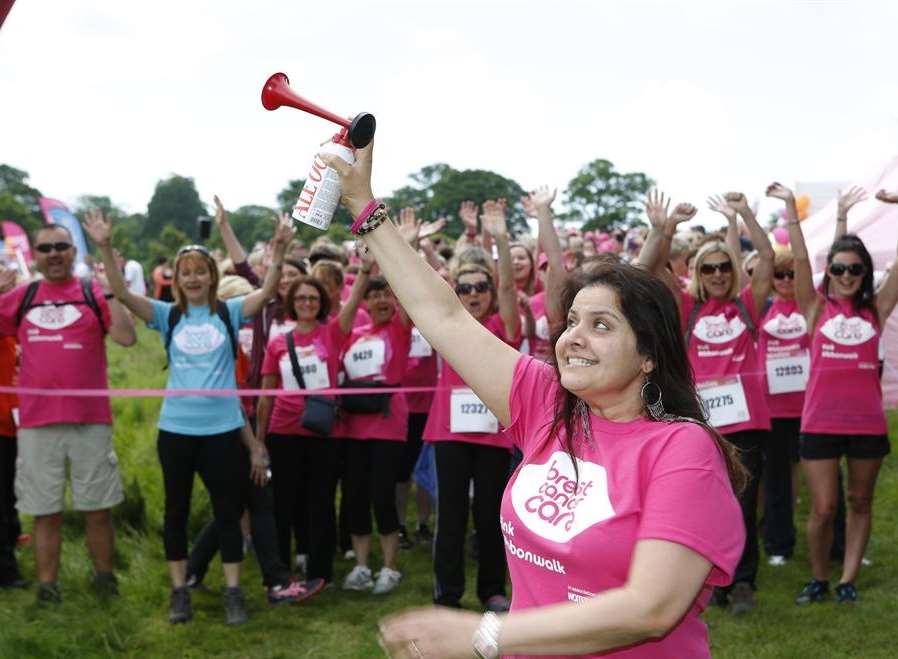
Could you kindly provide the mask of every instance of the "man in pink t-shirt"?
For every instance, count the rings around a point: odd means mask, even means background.
[[[19,456],[15,485],[18,511],[34,516],[34,538],[39,602],[59,602],[58,577],[67,462],[71,471],[73,507],[86,513],[86,541],[95,565],[94,587],[100,595],[118,595],[113,568],[113,533],[110,509],[123,500],[122,486],[112,442],[110,405],[107,397],[87,398],[21,395],[20,399]],[[68,229],[55,224],[39,228],[33,239],[35,262],[44,280],[19,286],[0,298],[0,334],[16,336],[22,351],[19,385],[39,389],[107,388],[105,334],[124,347],[136,343],[133,321],[118,302],[109,300],[97,281],[83,282],[73,276],[76,249]]]

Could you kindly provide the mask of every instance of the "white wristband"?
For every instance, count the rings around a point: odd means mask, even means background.
[[[498,640],[501,625],[501,621],[495,613],[491,612],[486,612],[481,619],[480,626],[474,634],[472,639],[473,655],[476,659],[498,659],[500,655],[499,651]]]

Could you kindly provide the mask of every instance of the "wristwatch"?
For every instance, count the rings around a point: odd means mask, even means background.
[[[478,659],[498,659],[500,655],[499,652],[498,639],[501,622],[494,612],[486,612],[481,619],[480,626],[474,634],[472,639],[473,651],[474,657]]]

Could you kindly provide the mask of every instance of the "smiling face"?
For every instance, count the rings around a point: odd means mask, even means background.
[[[636,409],[641,409],[640,393],[645,377],[654,367],[651,361],[638,353],[636,335],[620,308],[617,295],[613,289],[603,285],[593,285],[580,289],[568,314],[566,328],[556,343],[555,352],[562,386],[594,407],[606,408],[616,405],[632,405]]]
[[[177,288],[182,299],[192,305],[199,305],[208,304],[213,283],[212,268],[208,258],[198,252],[189,252],[178,257],[174,283]]]
[[[396,300],[392,291],[389,287],[384,289],[368,291],[364,299],[366,309],[371,317],[373,324],[380,325],[389,322],[395,312],[396,306]]]
[[[863,261],[860,255],[852,251],[841,251],[836,253],[828,267],[828,272],[830,280],[829,293],[835,297],[844,298],[852,298],[861,287],[866,272]],[[858,273],[852,275],[851,269]]]
[[[485,273],[477,272],[466,272],[458,276],[456,283],[456,291],[460,301],[470,314],[479,321],[485,320],[492,313],[492,294],[490,281]]]
[[[774,273],[773,285],[776,295],[786,300],[793,300],[795,296],[794,283],[794,261],[790,260],[780,262],[778,259],[775,264]]]
[[[76,253],[76,249],[72,244],[72,239],[69,233],[63,228],[54,227],[40,230],[35,236],[34,259],[38,269],[47,281],[60,282],[67,280],[72,276]],[[43,246],[52,246],[51,252],[47,253],[41,251]],[[55,248],[64,245],[68,245],[67,249],[58,250]]]
[[[696,265],[701,284],[709,299],[727,299],[730,295],[734,279],[733,265],[727,253],[723,252],[711,252],[705,256],[701,263]]]
[[[300,284],[294,295],[293,301],[296,320],[301,323],[313,323],[317,321],[321,308],[321,297],[319,292],[314,286],[307,284]]]
[[[527,249],[520,245],[515,245],[510,249],[513,276],[519,287],[528,283],[532,270],[532,264],[530,255]]]
[[[292,282],[303,274],[301,271],[293,265],[285,262],[282,266],[281,275],[278,286],[278,294],[281,300],[286,300],[286,296]]]

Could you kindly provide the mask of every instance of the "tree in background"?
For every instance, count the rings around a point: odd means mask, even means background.
[[[149,204],[143,235],[145,239],[158,237],[166,226],[172,226],[188,237],[188,242],[195,242],[197,235],[197,217],[208,214],[200,198],[193,179],[175,175],[158,182]]]
[[[610,161],[602,159],[596,159],[582,167],[568,185],[565,191],[566,203],[569,208],[568,212],[562,215],[562,219],[583,222],[583,230],[597,229],[604,230],[635,224],[639,221],[642,215],[642,199],[654,185],[654,181],[642,172],[619,173]]]
[[[40,226],[44,224],[44,219],[39,207],[38,198],[42,195],[40,191],[28,184],[29,173],[4,164],[0,164],[0,220],[7,220],[15,222],[30,234]]]

